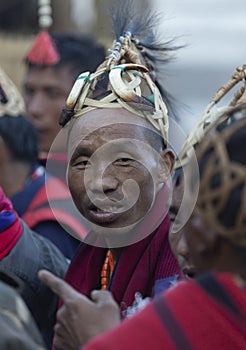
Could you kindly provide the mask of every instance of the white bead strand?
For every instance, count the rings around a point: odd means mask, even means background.
[[[38,2],[39,10],[38,8],[39,23],[39,27],[43,29],[48,29],[53,23],[52,12],[51,1],[49,0],[39,0]]]

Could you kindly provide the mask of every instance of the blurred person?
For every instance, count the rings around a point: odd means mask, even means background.
[[[188,221],[184,224],[183,231],[190,255],[200,276],[177,285],[156,298],[144,309],[131,318],[120,323],[120,313],[116,303],[108,292],[92,291],[91,300],[78,293],[65,282],[44,271],[39,273],[39,278],[64,300],[64,307],[57,315],[58,323],[54,343],[59,345],[58,349],[77,349],[83,344],[83,350],[102,349],[163,349],[163,343],[166,349],[244,349],[246,340],[246,267],[245,205],[244,196],[246,188],[246,160],[244,150],[246,146],[246,104],[241,104],[225,112],[223,116],[227,123],[216,123],[207,131],[206,135],[197,146],[195,151],[199,167],[200,176],[194,176],[192,160],[188,164],[188,191],[185,197],[186,206],[190,205],[194,187],[199,185],[198,196],[194,211]],[[72,317],[72,310],[77,311]],[[104,319],[100,318],[103,311]],[[183,211],[181,218],[186,215]]]
[[[53,334],[53,328],[55,321],[58,299],[54,293],[53,293],[38,280],[38,272],[41,268],[45,268],[63,278],[68,266],[66,259],[56,246],[49,241],[28,228],[28,226],[22,221],[14,210],[11,201],[5,195],[0,186],[0,271],[11,274],[19,279],[22,283],[21,295],[28,307],[40,331],[47,346],[50,348]]]
[[[19,93],[13,83],[2,69],[0,72],[0,84],[1,88],[0,93],[0,142],[1,146],[0,157],[0,184],[7,195],[11,200],[17,213],[22,217],[26,224],[36,232],[52,241],[70,261],[75,253],[80,242],[76,237],[85,234],[86,230],[80,219],[75,214],[76,212],[67,187],[64,183],[57,178],[46,173],[44,167],[38,164],[38,142],[36,128],[25,117],[24,103]],[[49,196],[46,194],[49,189]],[[49,206],[52,201],[52,208]]]
[[[172,203],[169,209],[169,213],[172,226],[169,232],[169,239],[172,250],[177,259],[185,277],[194,277],[197,273],[195,265],[191,261],[186,240],[185,240],[183,231],[180,224],[180,219],[177,215],[181,207],[185,189],[185,172],[189,157],[190,152],[193,147],[196,148],[205,136],[207,131],[216,123],[222,125],[227,122],[227,116],[226,111],[228,111],[235,106],[246,102],[246,91],[245,86],[246,66],[243,65],[236,68],[230,79],[223,86],[219,88],[206,107],[202,115],[191,129],[188,135],[181,151],[176,160],[175,169],[173,177],[173,184]],[[227,94],[231,93],[235,86],[240,83],[244,84],[234,92],[233,98],[230,102],[219,107],[216,106],[220,103]]]
[[[94,71],[99,64],[105,58],[105,49],[101,44],[97,43],[95,38],[92,35],[64,33],[54,33],[50,34],[46,31],[41,31],[36,38],[25,58],[26,70],[23,82],[23,93],[28,117],[33,123],[38,131],[38,136],[41,161],[44,165],[53,142],[61,128],[59,121],[61,111],[64,106],[67,97],[78,75],[83,71]],[[51,172],[65,180],[66,153],[64,155],[66,148],[66,141],[64,137],[58,142],[56,142],[56,147],[52,149],[52,157],[54,164]]]

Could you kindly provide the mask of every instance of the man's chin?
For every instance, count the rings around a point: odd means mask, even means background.
[[[112,237],[126,235],[133,232],[134,229],[137,225],[137,223],[135,223],[131,225],[120,227],[115,227],[109,226],[111,227],[104,226],[100,226],[94,223],[90,223],[91,228],[94,233],[98,235],[102,236],[109,239]]]
[[[106,225],[102,226],[88,221],[89,225],[91,229],[87,236],[85,237],[84,242],[90,245],[93,245],[99,247],[115,248],[127,246],[131,245],[140,241],[153,231],[148,231],[146,235],[144,229],[143,233],[141,228],[142,224],[141,224],[143,220],[139,220],[139,221],[129,225],[120,227],[112,227],[112,223],[106,226]]]

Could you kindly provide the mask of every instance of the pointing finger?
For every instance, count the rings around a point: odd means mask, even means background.
[[[46,270],[39,270],[38,275],[39,279],[47,286],[65,302],[70,299],[79,294],[75,289],[73,289],[70,285],[60,278],[56,276],[50,272]]]

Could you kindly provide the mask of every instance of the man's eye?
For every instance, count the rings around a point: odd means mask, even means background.
[[[62,94],[60,91],[56,90],[49,90],[47,93],[48,97],[49,95],[49,98],[53,99],[54,98],[59,98],[63,95]]]
[[[34,89],[33,89],[30,87],[24,87],[24,94],[28,96],[35,94],[34,93]]]
[[[132,160],[134,159],[128,158],[123,158],[125,157],[121,158],[120,158],[114,161],[116,162],[113,163],[121,165],[126,165],[134,161]]]
[[[90,164],[91,163],[87,160],[76,160],[78,161],[74,161],[73,166],[76,167],[81,167],[85,168],[89,166]]]

